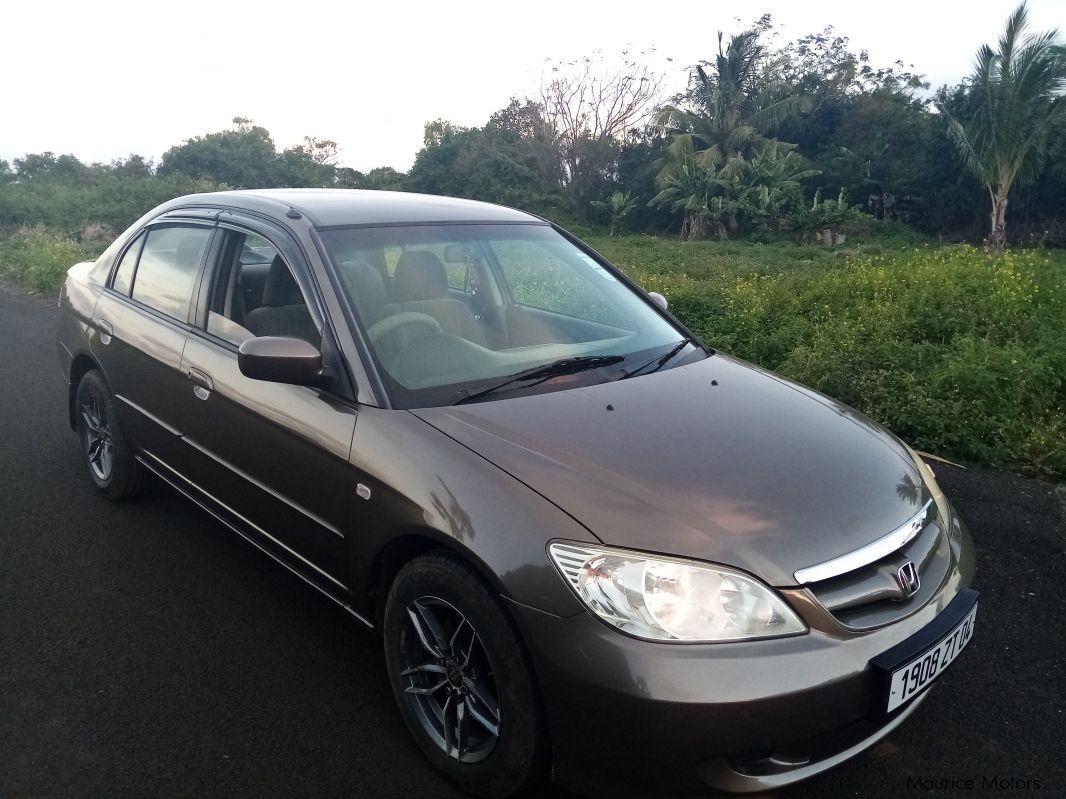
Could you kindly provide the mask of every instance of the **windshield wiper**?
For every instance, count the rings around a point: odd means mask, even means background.
[[[458,405],[497,391],[518,382],[530,381],[543,382],[554,377],[578,373],[616,364],[624,360],[623,356],[611,355],[607,356],[579,356],[564,358],[545,365],[532,367],[509,376],[502,381],[482,389],[473,391],[463,390],[451,404]]]
[[[619,379],[624,379],[635,376],[654,365],[656,367],[650,371],[652,372],[656,371],[664,366],[673,358],[681,352],[687,345],[696,343],[691,338],[685,338],[679,342],[665,354],[637,366],[630,370],[624,372]]]

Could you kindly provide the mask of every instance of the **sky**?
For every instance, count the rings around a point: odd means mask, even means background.
[[[536,95],[552,60],[563,62],[600,52],[608,61],[624,50],[641,53],[650,66],[664,73],[671,92],[683,89],[687,66],[714,55],[717,31],[738,32],[764,13],[771,13],[780,43],[833,25],[836,32],[850,37],[852,50],[868,50],[875,67],[900,60],[926,75],[933,85],[956,82],[969,73],[978,45],[996,40],[1017,0],[895,0],[890,4],[859,0],[767,0],[754,4],[706,0],[690,3],[568,0],[521,3],[511,0],[363,1],[187,0],[179,4],[147,0],[96,0],[92,3],[38,0],[9,4],[2,13],[3,45],[0,49],[0,157],[9,160],[28,152],[73,153],[85,162],[108,161],[135,153],[156,159],[170,147],[189,138],[229,127],[233,116],[248,117],[269,130],[279,149],[301,143],[304,135],[335,140],[340,146],[340,164],[364,171],[379,165],[408,170],[421,144],[424,122],[441,117],[460,125],[480,126],[513,96]],[[1066,28],[1066,0],[1029,0],[1032,29]]]

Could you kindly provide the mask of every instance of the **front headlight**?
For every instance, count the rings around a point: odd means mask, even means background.
[[[938,484],[932,469],[922,457],[908,445],[904,444],[912,458],[926,488],[935,502],[939,518],[943,520],[945,525],[950,525],[949,504],[946,498]]]
[[[807,631],[807,627],[783,600],[770,589],[751,577],[729,568],[611,548],[557,542],[550,544],[549,551],[554,562],[582,600],[597,616],[633,636],[656,641],[719,642],[799,634]]]

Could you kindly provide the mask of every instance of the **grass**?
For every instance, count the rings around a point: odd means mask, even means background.
[[[0,233],[0,278],[17,283],[33,293],[57,293],[67,269],[76,262],[96,258],[109,243],[103,238],[109,234],[95,227],[86,228],[79,236],[65,235],[43,227],[24,227],[5,234]]]
[[[673,312],[708,344],[786,375],[852,405],[887,426],[915,447],[967,463],[1048,476],[1066,477],[1066,251],[1011,251],[997,258],[965,245],[942,247],[894,229],[836,249],[780,243],[688,242],[651,236],[608,237],[595,230],[573,230],[646,288],[667,295]],[[69,265],[96,255],[107,245],[105,233],[91,228],[69,237],[41,227],[0,233],[0,276],[37,293],[55,293]]]

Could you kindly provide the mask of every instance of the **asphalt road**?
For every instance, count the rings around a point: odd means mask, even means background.
[[[96,497],[77,460],[76,438],[67,426],[53,343],[54,304],[0,288],[0,797],[457,797],[461,795],[429,768],[409,741],[390,697],[377,639],[313,591],[173,492],[161,487],[145,500],[119,506]],[[982,597],[975,640],[944,676],[920,712],[885,741],[847,765],[777,796],[824,797],[1066,795],[1066,690],[1066,530],[1061,500],[1047,484],[1006,475],[935,465],[943,486],[969,524],[979,551],[978,584]],[[536,796],[560,795],[548,787]]]

